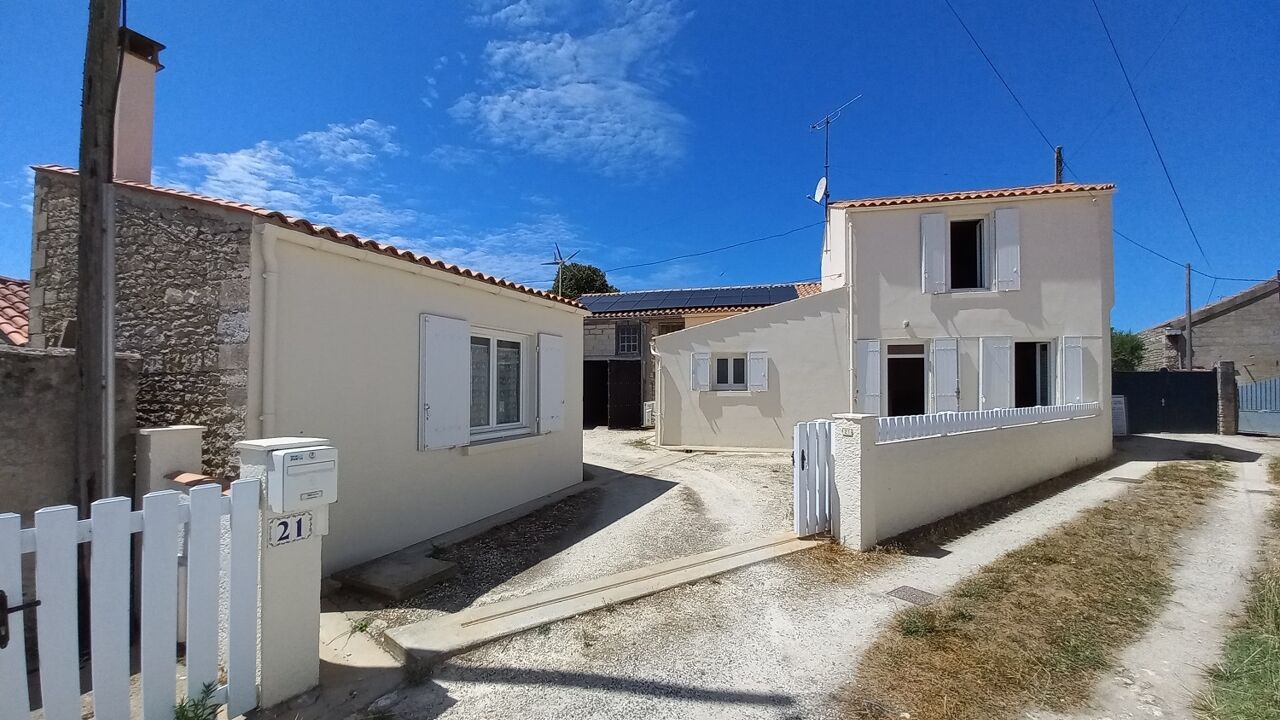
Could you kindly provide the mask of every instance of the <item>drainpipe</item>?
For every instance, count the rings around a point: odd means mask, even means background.
[[[268,438],[275,437],[276,404],[275,399],[276,362],[277,356],[278,266],[276,251],[276,238],[269,228],[260,226],[261,247],[264,266],[264,291],[263,354],[261,384],[261,404],[262,436]]]
[[[857,387],[856,377],[855,328],[853,269],[853,262],[854,244],[848,214],[844,215],[844,223],[842,239],[845,256],[845,286],[847,294],[847,305],[848,327],[847,331],[848,373],[848,412],[853,413],[857,411],[856,399]]]

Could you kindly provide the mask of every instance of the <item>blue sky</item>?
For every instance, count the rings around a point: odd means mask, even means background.
[[[553,243],[606,270],[760,237],[821,220],[821,209],[805,198],[821,173],[823,139],[808,124],[857,93],[863,95],[833,127],[831,194],[837,198],[1030,184],[1052,180],[1052,154],[997,80],[942,0],[880,3],[736,3],[681,0],[479,0],[475,2],[250,2],[182,3],[136,0],[129,4],[129,25],[167,45],[157,89],[156,181],[289,211],[517,280],[545,282]],[[1272,43],[1280,34],[1280,4],[1236,1],[1205,3],[1099,0],[1206,253],[1201,259],[1180,214],[1089,0],[952,2],[1049,138],[1063,146],[1081,180],[1116,182],[1115,226],[1133,238],[1222,277],[1270,277],[1280,265],[1276,210],[1280,189],[1278,58]],[[86,2],[10,1],[0,35],[7,57],[0,75],[0,275],[29,276],[31,163],[76,164]],[[610,273],[623,289],[787,281],[817,277],[821,230],[815,228],[724,253]],[[1117,240],[1115,325],[1137,329],[1182,311],[1182,270]],[[1240,290],[1249,283],[1196,279],[1195,303]]]

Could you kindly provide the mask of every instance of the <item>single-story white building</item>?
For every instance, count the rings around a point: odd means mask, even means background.
[[[159,67],[159,44],[131,32],[119,99],[126,122],[148,124],[116,133],[117,347],[144,357],[137,402],[139,426],[206,425],[202,470],[219,478],[236,476],[235,441],[285,435],[329,438],[339,450],[340,480],[322,560],[327,574],[474,522],[582,481],[581,409],[583,308],[578,302],[270,210],[151,184],[150,143],[154,77]],[[36,167],[29,345],[43,347],[72,342],[76,299],[78,180],[72,168]]]

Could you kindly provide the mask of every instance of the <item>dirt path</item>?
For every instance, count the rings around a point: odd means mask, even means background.
[[[1267,455],[1280,452],[1280,441],[1233,437],[1217,438],[1219,444],[1261,455],[1253,463],[1241,458],[1232,463],[1237,478],[1209,509],[1205,521],[1182,542],[1182,557],[1174,571],[1174,592],[1164,612],[1143,639],[1127,649],[1110,677],[1098,686],[1089,708],[1072,716],[1036,715],[1044,720],[1073,720],[1159,718],[1170,720],[1194,720],[1193,699],[1203,682],[1203,668],[1219,661],[1221,645],[1247,593],[1247,578],[1256,560],[1258,540],[1264,531],[1265,513],[1273,499],[1267,492]]]
[[[402,691],[391,708],[401,718],[481,718],[515,716],[538,718],[634,717],[639,718],[838,718],[844,709],[833,705],[833,692],[852,678],[857,658],[886,620],[906,603],[884,594],[903,584],[939,594],[989,561],[1130,487],[1107,479],[1115,475],[1140,476],[1150,463],[1135,463],[1123,469],[1113,469],[950,542],[931,557],[900,557],[884,569],[854,581],[801,555],[763,564],[525,633],[453,659],[423,686]],[[682,463],[678,467],[697,470],[699,466]],[[765,486],[777,480],[757,479]]]

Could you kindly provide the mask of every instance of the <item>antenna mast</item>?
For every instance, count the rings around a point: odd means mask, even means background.
[[[824,133],[824,171],[820,189],[812,198],[816,202],[822,204],[825,208],[830,197],[829,188],[829,163],[830,129],[831,124],[841,116],[844,109],[864,96],[859,94],[824,116],[819,120],[811,124],[810,131],[822,129]]]

